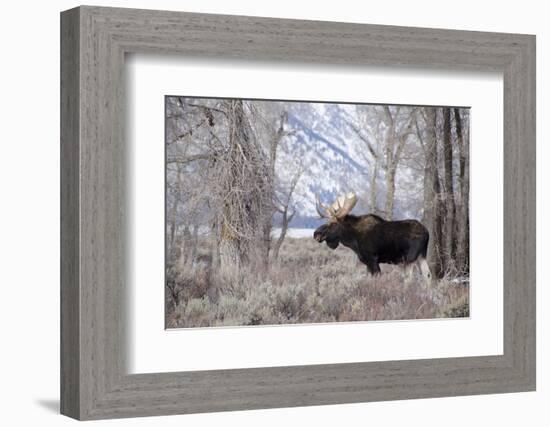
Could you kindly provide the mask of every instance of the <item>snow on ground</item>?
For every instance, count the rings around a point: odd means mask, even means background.
[[[287,237],[296,238],[313,238],[313,235],[314,229],[306,228],[289,228],[286,235]],[[275,238],[279,237],[281,230],[281,228],[273,228],[271,235],[274,239]]]

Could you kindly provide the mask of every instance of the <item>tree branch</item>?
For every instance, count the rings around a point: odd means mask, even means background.
[[[370,141],[366,136],[362,134],[361,130],[351,122],[347,121],[348,124],[351,128],[356,134],[367,146],[367,148],[371,154],[375,159],[378,159],[378,154]]]
[[[167,157],[166,163],[169,164],[173,163],[184,164],[190,163],[194,161],[201,160],[210,160],[214,158],[216,154],[208,154],[204,153],[206,154],[199,154],[187,156],[170,155],[172,156]]]

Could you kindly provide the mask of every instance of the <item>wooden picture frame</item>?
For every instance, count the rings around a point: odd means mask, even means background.
[[[535,390],[535,36],[508,34],[292,20],[83,6],[61,13],[61,412],[78,420],[175,414],[479,394]],[[304,63],[428,67],[458,70],[490,70],[504,73],[504,320],[503,355],[416,360],[126,375],[125,279],[127,274],[125,209],[124,54],[139,52],[211,57],[293,61]]]

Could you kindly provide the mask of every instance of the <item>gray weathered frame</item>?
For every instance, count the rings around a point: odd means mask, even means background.
[[[84,6],[61,13],[61,413],[80,419],[93,419],[298,406],[535,390],[535,36],[461,31],[171,12],[92,7]],[[129,52],[167,53],[194,56],[272,60],[349,65],[365,64],[501,71],[504,78],[504,355],[437,359],[129,375],[125,371],[125,282],[126,272],[124,94],[124,57]]]

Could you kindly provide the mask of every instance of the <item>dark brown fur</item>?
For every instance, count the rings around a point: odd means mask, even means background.
[[[369,214],[361,216],[347,215],[339,220],[332,220],[316,229],[313,237],[321,244],[324,240],[331,249],[335,249],[340,243],[354,251],[357,255],[360,261],[366,265],[370,273],[375,274],[380,272],[379,263],[398,264],[410,264],[421,258],[426,258],[429,238],[428,230],[418,220],[387,221],[376,215]]]

